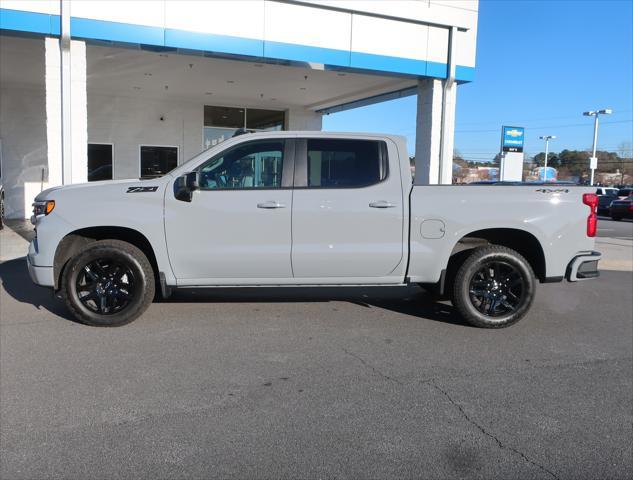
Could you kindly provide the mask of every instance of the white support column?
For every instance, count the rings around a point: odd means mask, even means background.
[[[456,28],[452,27],[449,31],[449,38],[447,68],[447,76],[446,80],[432,79],[419,79],[418,84],[418,95],[416,129],[416,163],[415,184],[419,185],[432,184],[452,184],[452,169],[454,146],[454,134],[457,85],[455,81],[455,68]]]
[[[62,184],[66,185],[72,183],[72,151],[71,147],[72,131],[71,100],[71,62],[70,39],[70,0],[61,0],[61,14],[60,18],[61,24],[60,46],[61,94],[61,134],[62,138],[61,142],[62,150]]]
[[[60,40],[53,38],[45,38],[46,109],[48,174],[48,186],[53,186],[87,181],[87,104],[86,81],[86,52],[85,41],[70,41],[68,52],[68,65],[63,65],[64,50],[60,46]],[[67,75],[67,83],[64,75]]]
[[[308,110],[300,109],[291,109],[286,110],[285,127],[286,130],[296,130],[319,131],[322,129],[322,114]]]
[[[87,163],[87,145],[88,141],[87,128],[87,95],[86,64],[86,46],[84,41],[72,40],[70,45],[71,59],[71,99],[70,103],[71,119],[71,145],[70,149],[71,153],[71,183],[82,183],[87,181],[88,166]]]
[[[45,45],[46,122],[47,152],[48,174],[48,186],[57,186],[63,184],[62,173],[62,121],[61,113],[62,109],[61,104],[61,58],[60,53],[59,40],[55,38],[45,38]]]
[[[415,160],[415,185],[439,184],[440,174],[440,155],[442,112],[442,97],[443,89],[441,80],[428,78],[418,80]]]

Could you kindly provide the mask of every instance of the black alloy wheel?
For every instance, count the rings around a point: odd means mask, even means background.
[[[523,280],[520,272],[507,262],[501,261],[490,261],[482,265],[471,278],[469,292],[472,305],[481,313],[491,317],[499,317],[515,311],[522,304],[523,290]]]
[[[517,252],[507,247],[492,245],[473,249],[458,269],[453,278],[452,303],[461,316],[471,325],[484,328],[500,328],[509,326],[517,322],[528,313],[534,298],[536,289],[536,280],[531,266],[527,260]]]
[[[135,283],[134,274],[131,268],[120,261],[106,258],[92,260],[81,269],[77,276],[75,286],[79,300],[90,311],[103,315],[110,315],[119,312],[127,307],[135,295]]]
[[[155,294],[155,272],[145,254],[137,247],[127,242],[116,240],[102,240],[92,242],[82,252],[71,258],[63,268],[61,282],[61,295],[70,311],[79,322],[94,326],[120,326],[135,320],[150,306]]]

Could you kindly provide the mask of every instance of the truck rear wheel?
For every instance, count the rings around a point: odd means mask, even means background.
[[[528,311],[534,299],[536,283],[533,271],[527,260],[514,250],[500,246],[487,246],[474,249],[457,271],[453,282],[452,303],[462,317],[471,325],[484,328],[500,328],[509,326],[519,321]]]
[[[93,326],[118,326],[126,324],[138,318],[151,304],[155,291],[155,283],[153,270],[146,256],[135,246],[123,241],[115,240],[101,240],[90,244],[88,248],[69,261],[64,269],[62,277],[62,297],[74,317],[81,322]]]

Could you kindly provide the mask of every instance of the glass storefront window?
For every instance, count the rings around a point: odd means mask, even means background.
[[[113,144],[104,144],[88,143],[87,162],[88,171],[87,178],[89,182],[92,181],[111,180],[113,177]]]
[[[241,108],[210,106],[204,105],[204,123],[205,127],[218,127],[233,128],[235,129],[245,127],[245,109]]]
[[[285,112],[277,110],[256,109],[232,107],[210,106],[204,105],[204,129],[203,148],[207,149],[216,145],[229,138],[231,138],[238,129],[243,128],[260,131],[283,130],[285,119]]]
[[[246,128],[266,131],[277,130],[282,130],[284,122],[284,112],[282,111],[255,109],[248,109],[246,117]]]
[[[169,146],[140,146],[140,177],[143,179],[160,177],[177,167],[178,148]]]

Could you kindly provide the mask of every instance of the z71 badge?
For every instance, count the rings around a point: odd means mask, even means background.
[[[148,187],[144,186],[138,186],[136,187],[129,187],[126,193],[138,193],[153,192],[157,191],[158,187],[156,186],[152,186]]]

